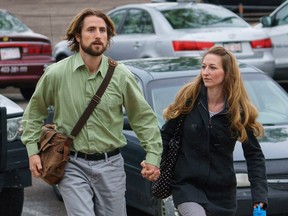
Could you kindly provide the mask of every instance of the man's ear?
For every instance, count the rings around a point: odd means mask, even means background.
[[[80,40],[81,37],[79,33],[76,33],[75,36],[75,37],[76,40],[79,44]]]

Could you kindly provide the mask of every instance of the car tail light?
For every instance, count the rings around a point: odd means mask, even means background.
[[[266,48],[272,48],[272,42],[270,38],[265,38],[267,39],[255,40],[250,42],[251,46],[253,49]]]
[[[214,43],[212,42],[206,42],[188,41],[173,41],[173,45],[174,51],[184,51],[199,50],[203,50],[208,49],[213,46],[214,46]]]
[[[52,48],[50,44],[25,44],[23,45],[22,46],[23,50],[23,54],[36,55],[42,54],[47,55],[51,55],[52,53]]]
[[[51,44],[47,43],[34,44],[24,43],[19,43],[7,44],[3,43],[2,45],[0,42],[0,47],[17,47],[22,48],[23,55],[52,55],[52,48]]]

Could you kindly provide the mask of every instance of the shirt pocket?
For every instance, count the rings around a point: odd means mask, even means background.
[[[119,118],[120,114],[122,118],[122,103],[120,99],[116,99],[115,98],[111,99],[102,101],[99,103],[94,111],[94,113],[97,117],[99,119],[103,122],[110,124],[114,123]]]

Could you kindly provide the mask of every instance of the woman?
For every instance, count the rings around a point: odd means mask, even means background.
[[[173,133],[179,116],[185,113],[185,118],[182,136],[182,144],[175,168],[172,187],[172,194],[174,203],[182,216],[234,216],[237,210],[236,193],[236,180],[233,165],[233,149],[238,139],[241,143],[248,166],[249,179],[251,184],[252,200],[254,209],[258,204],[265,209],[267,205],[267,184],[265,164],[265,159],[256,137],[263,135],[264,131],[262,125],[256,121],[258,112],[249,99],[243,84],[237,62],[233,54],[222,47],[216,46],[209,49],[204,55],[202,61],[201,73],[191,82],[183,86],[178,93],[174,102],[164,110],[164,117],[167,121],[162,129],[162,134],[164,149]]]

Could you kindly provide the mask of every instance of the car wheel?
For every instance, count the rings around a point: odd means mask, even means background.
[[[29,100],[30,100],[30,99],[33,94],[35,90],[35,87],[30,87],[26,88],[20,88],[20,91],[22,95],[24,98],[24,99]]]
[[[172,199],[172,196],[169,196],[168,198],[160,200],[157,201],[157,212],[155,216],[181,216],[181,215],[174,206],[174,203]]]
[[[12,187],[8,188],[3,188],[1,192],[0,193],[0,215],[21,215],[23,206],[24,198],[24,188],[15,188]]]
[[[55,195],[59,201],[63,201],[62,196],[59,190],[58,185],[57,183],[56,185],[52,185],[53,190]]]

